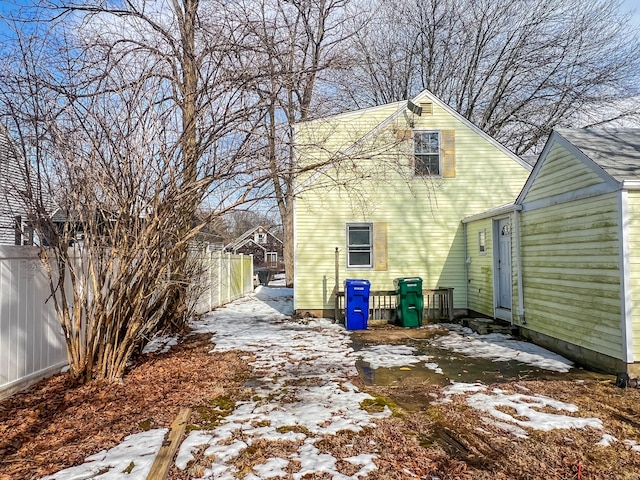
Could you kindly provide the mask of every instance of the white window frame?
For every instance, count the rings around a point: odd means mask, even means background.
[[[441,131],[437,130],[415,130],[413,135],[414,147],[413,146],[414,154],[414,175],[418,177],[442,177],[442,171],[443,167],[442,162],[442,138]],[[438,162],[438,173],[432,173],[421,170],[419,172],[419,162],[421,157],[429,157],[433,158],[437,155]],[[420,145],[416,138],[420,135],[433,135],[437,136],[437,146],[436,148],[437,152],[429,151],[422,151],[425,150],[430,150],[428,141],[425,145],[424,143],[424,148],[420,148]]]
[[[256,233],[255,236],[255,242],[259,244],[263,244],[267,243],[267,234],[265,233]]]
[[[346,240],[345,238],[346,248],[346,268],[351,269],[369,269],[373,268],[374,259],[373,242],[374,235],[373,228],[373,223],[364,223],[361,222],[357,223],[347,223],[345,230]],[[353,228],[363,228],[365,227],[369,229],[369,243],[365,244],[350,244],[350,230]],[[353,264],[351,261],[351,253],[361,253],[364,252],[369,252],[369,264]]]
[[[266,252],[265,255],[265,259],[267,263],[272,264],[276,264],[278,260],[278,256],[277,252]]]
[[[482,256],[487,255],[487,233],[486,229],[483,229],[478,231],[478,253]]]

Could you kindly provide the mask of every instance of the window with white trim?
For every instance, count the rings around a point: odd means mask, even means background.
[[[266,255],[266,262],[271,265],[276,265],[277,263],[277,252],[267,252]]]
[[[373,224],[369,223],[352,223],[346,225],[347,268],[373,268]]]
[[[415,176],[441,176],[441,145],[440,132],[436,131],[414,131],[414,138],[415,172]]]
[[[478,231],[478,247],[479,255],[486,255],[487,251],[486,236],[486,229],[485,229]]]

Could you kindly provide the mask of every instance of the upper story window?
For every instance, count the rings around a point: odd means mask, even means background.
[[[356,223],[352,224],[347,224],[347,267],[356,268],[371,268],[373,265],[373,224],[367,223]]]
[[[265,244],[267,240],[267,234],[265,233],[256,233],[255,236],[255,242],[259,244]]]
[[[418,176],[441,176],[441,147],[440,132],[436,131],[415,131],[414,136],[415,174]]]

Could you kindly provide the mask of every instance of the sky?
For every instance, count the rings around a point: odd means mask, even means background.
[[[219,480],[237,480],[237,470],[232,462],[256,441],[298,440],[302,442],[297,451],[263,460],[242,476],[242,480],[265,480],[286,476],[285,469],[293,462],[299,470],[291,476],[296,480],[301,480],[304,476],[323,473],[331,475],[334,480],[360,480],[377,468],[375,462],[379,446],[373,440],[357,449],[347,444],[338,458],[322,450],[322,438],[347,429],[356,433],[391,413],[387,407],[380,413],[367,413],[359,404],[369,397],[350,382],[349,377],[357,375],[356,360],[367,362],[372,369],[395,367],[407,369],[419,363],[442,375],[432,358],[420,355],[412,347],[400,345],[375,345],[354,352],[349,334],[343,327],[326,319],[294,320],[289,317],[293,307],[291,289],[258,287],[255,293],[214,311],[192,325],[194,332],[211,334],[212,353],[237,350],[247,352],[246,358],[252,370],[253,394],[250,400],[236,402],[234,411],[212,430],[193,430],[180,446],[175,464],[180,470],[187,469],[199,450],[209,459],[203,477]],[[468,406],[476,410],[480,421],[492,424],[516,438],[527,438],[532,430],[579,429],[590,427],[602,433],[597,444],[605,447],[621,441],[640,454],[640,446],[635,440],[613,437],[599,418],[566,415],[579,410],[578,406],[534,393],[523,385],[517,394],[477,383],[450,382],[435,402],[450,403],[453,397],[463,396]],[[119,445],[86,458],[83,464],[56,473],[41,480],[145,480],[166,433],[166,428],[130,435]],[[497,362],[515,360],[546,370],[566,371],[572,363],[540,347],[499,334],[480,336],[463,327],[451,325],[451,334],[439,337],[438,346],[457,353],[493,359]],[[164,342],[155,342],[154,348],[164,350],[176,341],[167,337]],[[358,471],[350,475],[340,470],[346,461]],[[410,471],[408,477],[418,477]]]
[[[621,10],[626,13],[632,13],[632,22],[640,29],[640,0],[624,0],[621,6]]]
[[[632,21],[637,28],[640,29],[640,0],[622,0],[620,8],[623,13],[632,13],[633,11]],[[31,3],[31,0],[0,0],[0,17],[15,10],[17,6]],[[0,22],[0,38],[9,33],[3,22]],[[573,0],[577,2],[581,0]]]

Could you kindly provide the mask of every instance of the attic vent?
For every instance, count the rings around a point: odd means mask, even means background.
[[[422,114],[433,114],[433,106],[432,102],[420,102],[420,106],[422,109]]]

